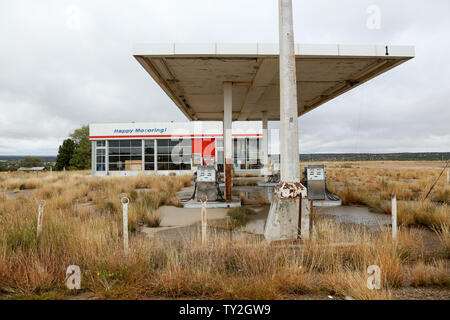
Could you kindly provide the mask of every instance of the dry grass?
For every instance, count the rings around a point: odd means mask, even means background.
[[[405,169],[383,168],[360,168],[347,163],[343,166],[338,164],[330,165],[327,169],[328,186],[330,190],[341,198],[344,205],[364,205],[380,213],[391,214],[391,197],[396,194],[398,201],[398,220],[401,225],[422,225],[432,228],[450,224],[450,189],[443,176],[436,184],[428,199],[424,201],[425,196],[439,175],[442,169]]]
[[[159,227],[161,222],[161,219],[157,210],[151,210],[151,211],[147,213],[144,217],[144,224],[148,227]]]
[[[446,287],[450,285],[450,280],[447,267],[446,266],[445,261],[439,260],[434,262],[430,264],[425,264],[424,262],[420,262],[408,270],[408,274],[411,286],[416,287],[422,287],[433,286]]]
[[[412,230],[400,227],[397,242],[392,242],[389,232],[372,233],[361,227],[348,227],[323,219],[317,221],[318,238],[307,241],[299,247],[272,247],[257,239],[245,239],[231,242],[228,236],[221,233],[211,236],[209,246],[202,246],[199,238],[170,243],[147,239],[138,232],[138,226],[143,223],[155,225],[156,209],[161,205],[169,203],[176,204],[175,192],[190,183],[192,177],[170,177],[144,176],[121,178],[86,177],[85,173],[71,172],[66,175],[55,173],[51,176],[41,176],[30,198],[12,197],[0,193],[0,296],[43,298],[51,297],[64,298],[71,294],[64,287],[65,270],[70,263],[80,265],[83,274],[82,283],[83,290],[98,298],[136,299],[156,297],[183,297],[229,299],[275,299],[304,294],[332,294],[339,298],[350,296],[356,299],[390,299],[392,288],[404,286],[406,279],[413,279],[412,284],[421,283],[421,272],[441,286],[448,286],[448,276],[439,265],[427,264],[422,239]],[[120,197],[124,193],[132,200],[129,208],[130,252],[126,257],[123,253],[122,242]],[[382,274],[382,290],[367,290],[365,269],[371,264],[379,264]],[[39,241],[36,237],[37,203],[45,197],[46,201],[43,230]],[[1,189],[8,190],[37,177],[19,177],[12,175],[13,182],[3,175],[0,181]],[[420,263],[424,263],[425,273],[420,270]],[[337,242],[347,245],[332,245]],[[136,188],[147,190],[136,192]]]
[[[444,249],[444,254],[447,259],[450,259],[450,226],[446,224],[444,224],[439,228],[435,228],[435,231]]]

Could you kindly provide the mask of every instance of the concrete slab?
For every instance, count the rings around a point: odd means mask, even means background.
[[[173,227],[186,226],[194,224],[201,221],[201,209],[197,208],[182,208],[170,206],[162,206],[157,210],[161,217],[161,227]],[[207,210],[207,220],[219,219],[223,219],[227,217],[228,208],[212,208]]]
[[[341,200],[337,201],[325,200],[314,200],[313,205],[313,207],[335,207],[343,205]]]

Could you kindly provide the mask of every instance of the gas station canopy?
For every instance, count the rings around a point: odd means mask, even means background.
[[[268,120],[280,120],[278,44],[221,44],[217,43],[203,44],[189,44],[169,43],[167,44],[139,44],[134,46],[133,55],[138,61],[174,102],[189,120],[224,120],[224,82],[232,82],[232,120],[262,120],[262,111],[267,111]],[[359,45],[295,44],[298,99],[298,116],[303,115],[324,103],[414,57],[414,46]]]

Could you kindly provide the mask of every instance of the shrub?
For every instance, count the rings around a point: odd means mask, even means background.
[[[151,210],[151,211],[147,213],[144,217],[144,222],[147,227],[151,227],[151,228],[155,227],[159,227],[161,222],[161,219],[157,210]]]
[[[227,214],[232,220],[234,226],[241,226],[246,224],[251,216],[255,214],[255,211],[249,208],[243,207],[237,207],[230,209],[227,213]]]

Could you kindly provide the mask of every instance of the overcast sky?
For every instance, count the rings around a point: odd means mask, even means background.
[[[59,144],[75,129],[84,124],[96,122],[121,122],[188,121],[131,55],[133,43],[158,42],[278,42],[278,0],[167,0],[163,1],[149,0],[111,1],[89,0],[78,1],[52,0],[0,0],[0,155],[20,154],[47,155],[56,154]],[[450,1],[446,0],[370,0],[294,0],[294,41],[301,43],[384,44],[416,46],[416,58],[337,98],[300,118],[300,153],[327,152],[413,152],[450,151]],[[380,11],[380,29],[367,28],[367,20],[373,15],[366,10],[374,4]]]

